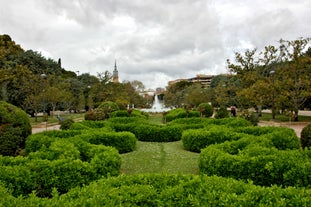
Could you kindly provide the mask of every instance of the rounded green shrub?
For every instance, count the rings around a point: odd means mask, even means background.
[[[179,108],[171,110],[166,113],[165,118],[166,122],[169,122],[175,119],[180,118],[185,118],[187,117],[187,113],[185,109],[183,108]]]
[[[71,125],[75,122],[71,119],[65,119],[65,120],[60,122],[60,126],[61,124],[60,129],[62,130],[66,130],[70,129]]]
[[[226,107],[220,107],[220,108],[216,110],[215,118],[220,119],[229,117],[229,113]]]
[[[77,137],[92,144],[100,145],[98,144],[101,144],[107,146],[115,147],[119,152],[120,153],[124,153],[133,151],[135,149],[137,140],[134,134],[129,132],[111,132],[99,131],[89,130],[89,131]]]
[[[201,103],[197,108],[197,109],[201,114],[202,116],[207,117],[211,117],[213,114],[213,107],[208,103]]]
[[[29,118],[25,112],[17,107],[4,101],[0,101],[0,154],[10,156],[18,155],[20,151],[25,147],[25,141],[27,137],[31,134],[32,130],[30,123]]]
[[[301,146],[303,149],[308,148],[310,148],[311,144],[311,124],[309,124],[303,128],[301,132],[301,138],[300,136],[301,142]]]
[[[119,111],[115,111],[111,113],[111,117],[113,118],[118,117],[128,117],[131,115],[127,112],[129,111],[123,110],[117,110]]]

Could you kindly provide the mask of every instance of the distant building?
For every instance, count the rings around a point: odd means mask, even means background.
[[[119,79],[117,67],[116,61],[115,59],[115,64],[112,77],[114,83],[119,83]]]
[[[161,87],[157,88],[156,87],[156,92],[154,93],[159,94],[164,93],[165,89],[163,88],[159,88]]]
[[[203,87],[207,87],[206,88],[210,87],[211,82],[214,76],[214,75],[197,74],[195,77],[190,78],[178,79],[171,81],[168,82],[168,84],[169,86],[179,82],[184,81],[196,83],[201,83]]]

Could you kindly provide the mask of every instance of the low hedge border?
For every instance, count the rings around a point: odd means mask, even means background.
[[[233,126],[229,124],[227,125],[210,125],[207,127],[199,129],[191,129],[183,131],[182,135],[182,139],[183,143],[185,149],[195,152],[200,152],[204,148],[212,144],[218,144],[227,141],[237,140],[249,135],[260,136],[271,141],[274,147],[281,150],[292,149],[300,149],[300,141],[293,129],[282,127],[230,127]]]
[[[86,185],[93,181],[103,177],[119,175],[121,164],[121,157],[115,148],[99,145],[90,144],[78,139],[64,140],[65,139],[60,139],[51,143],[50,147],[43,147],[39,150],[35,152],[31,152],[27,157],[21,158],[19,163],[4,157],[0,157],[0,183],[10,190],[13,196],[27,195],[34,191],[37,196],[42,197],[51,197],[53,188],[55,188],[62,194],[67,192],[71,189],[80,186]]]
[[[257,186],[251,183],[246,183],[229,178],[223,178],[214,176],[210,177],[203,175],[199,176],[191,175],[138,175],[128,176],[122,175],[117,177],[111,177],[107,179],[101,179],[87,186],[73,189],[65,195],[59,195],[55,189],[53,192],[53,197],[50,199],[39,198],[32,194],[28,197],[13,197],[8,190],[0,185],[0,194],[1,192],[0,203],[4,206],[10,207],[13,206],[109,206],[282,206],[308,206],[311,201],[311,193],[310,189],[300,188],[284,188],[276,186],[268,187],[263,187]]]

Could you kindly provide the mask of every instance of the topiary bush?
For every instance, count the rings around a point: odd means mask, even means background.
[[[213,114],[213,107],[208,103],[201,103],[197,108],[198,112],[199,110],[201,114],[201,116],[207,117],[211,117]]]
[[[115,132],[97,131],[91,130],[89,131],[76,137],[93,144],[99,145],[100,144],[107,146],[115,147],[119,152],[120,153],[125,153],[133,151],[135,149],[137,140],[134,134],[129,132]]]
[[[175,119],[180,118],[185,118],[187,117],[187,113],[185,109],[183,108],[179,108],[171,110],[166,113],[165,118],[166,122],[169,122]]]
[[[220,107],[220,108],[216,110],[215,118],[218,119],[226,118],[229,117],[229,113],[226,107]]]
[[[263,187],[255,185],[250,182],[239,181],[231,178],[226,178],[214,176],[198,175],[184,175],[180,174],[176,175],[168,174],[139,174],[137,175],[121,175],[117,177],[110,177],[106,179],[101,179],[83,187],[70,190],[67,194],[60,196],[55,188],[53,192],[53,197],[49,199],[43,198],[39,198],[32,194],[29,196],[15,198],[5,187],[0,184],[0,200],[0,204],[7,207],[24,206],[123,206],[269,206],[309,206],[311,201],[311,190],[304,188],[296,188],[290,187],[286,188],[279,186]]]
[[[130,115],[127,110],[117,110],[119,111],[115,111],[111,113],[111,117],[113,118],[118,117],[129,117]]]
[[[215,175],[244,180],[252,180],[253,184],[264,186],[270,186],[274,184],[284,186],[309,187],[311,183],[311,178],[310,174],[311,166],[311,159],[299,150],[278,150],[269,143],[269,140],[258,137],[247,138],[246,137],[237,141],[228,142],[217,145],[211,145],[201,151],[199,161],[199,166],[200,172],[210,176]],[[240,147],[234,150],[232,150],[238,146]]]
[[[200,129],[193,129],[187,130],[182,133],[182,139],[183,145],[185,149],[194,152],[199,152],[204,148],[212,144],[222,143],[226,141],[236,140],[241,138],[244,134],[237,133],[232,130],[232,129],[225,126],[212,126],[211,128],[207,129],[206,128]]]
[[[56,188],[58,192],[62,194],[75,187],[86,185],[93,181],[103,177],[114,176],[119,174],[121,163],[121,156],[115,148],[101,145],[92,144],[75,137],[65,139],[53,137],[42,136],[36,141],[41,141],[41,146],[32,146],[31,150],[38,150],[30,152],[27,157],[12,159],[8,159],[0,155],[0,184],[8,188],[13,195],[17,197],[21,195],[25,196],[33,192],[40,197],[51,197],[53,188]],[[44,143],[41,139],[51,138]]]
[[[21,150],[25,147],[25,141],[27,137],[31,134],[32,130],[29,119],[28,115],[24,111],[13,105],[3,101],[0,101],[0,154],[7,156],[14,156],[19,154]]]
[[[301,140],[301,146],[303,149],[307,148],[309,149],[311,145],[311,124],[309,124],[302,129],[300,138]]]
[[[182,133],[182,128],[178,126],[165,126],[161,125],[143,124],[139,124],[141,125],[137,125],[134,129],[134,133],[138,140],[141,141],[160,142],[168,142],[177,141],[181,139]]]
[[[60,129],[62,130],[66,130],[70,129],[71,125],[75,122],[71,119],[66,119],[60,122]]]

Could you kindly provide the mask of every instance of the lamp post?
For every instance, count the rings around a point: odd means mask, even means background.
[[[44,81],[43,84],[43,98],[44,96],[43,101],[43,109],[44,107],[43,112],[43,116],[46,123],[45,125],[46,129],[47,132],[47,124],[48,120],[46,110],[46,104],[45,89],[45,80],[47,76],[46,74],[41,74],[40,77],[41,75],[41,79],[42,77]]]
[[[275,108],[274,103],[275,105],[274,101],[275,102],[274,98],[275,100],[274,87],[274,82],[275,78],[274,76],[275,72],[273,69],[271,72],[270,70],[270,74],[272,77],[272,82],[273,86],[272,93],[272,110],[271,108],[272,112],[272,118],[274,121],[275,117]]]

